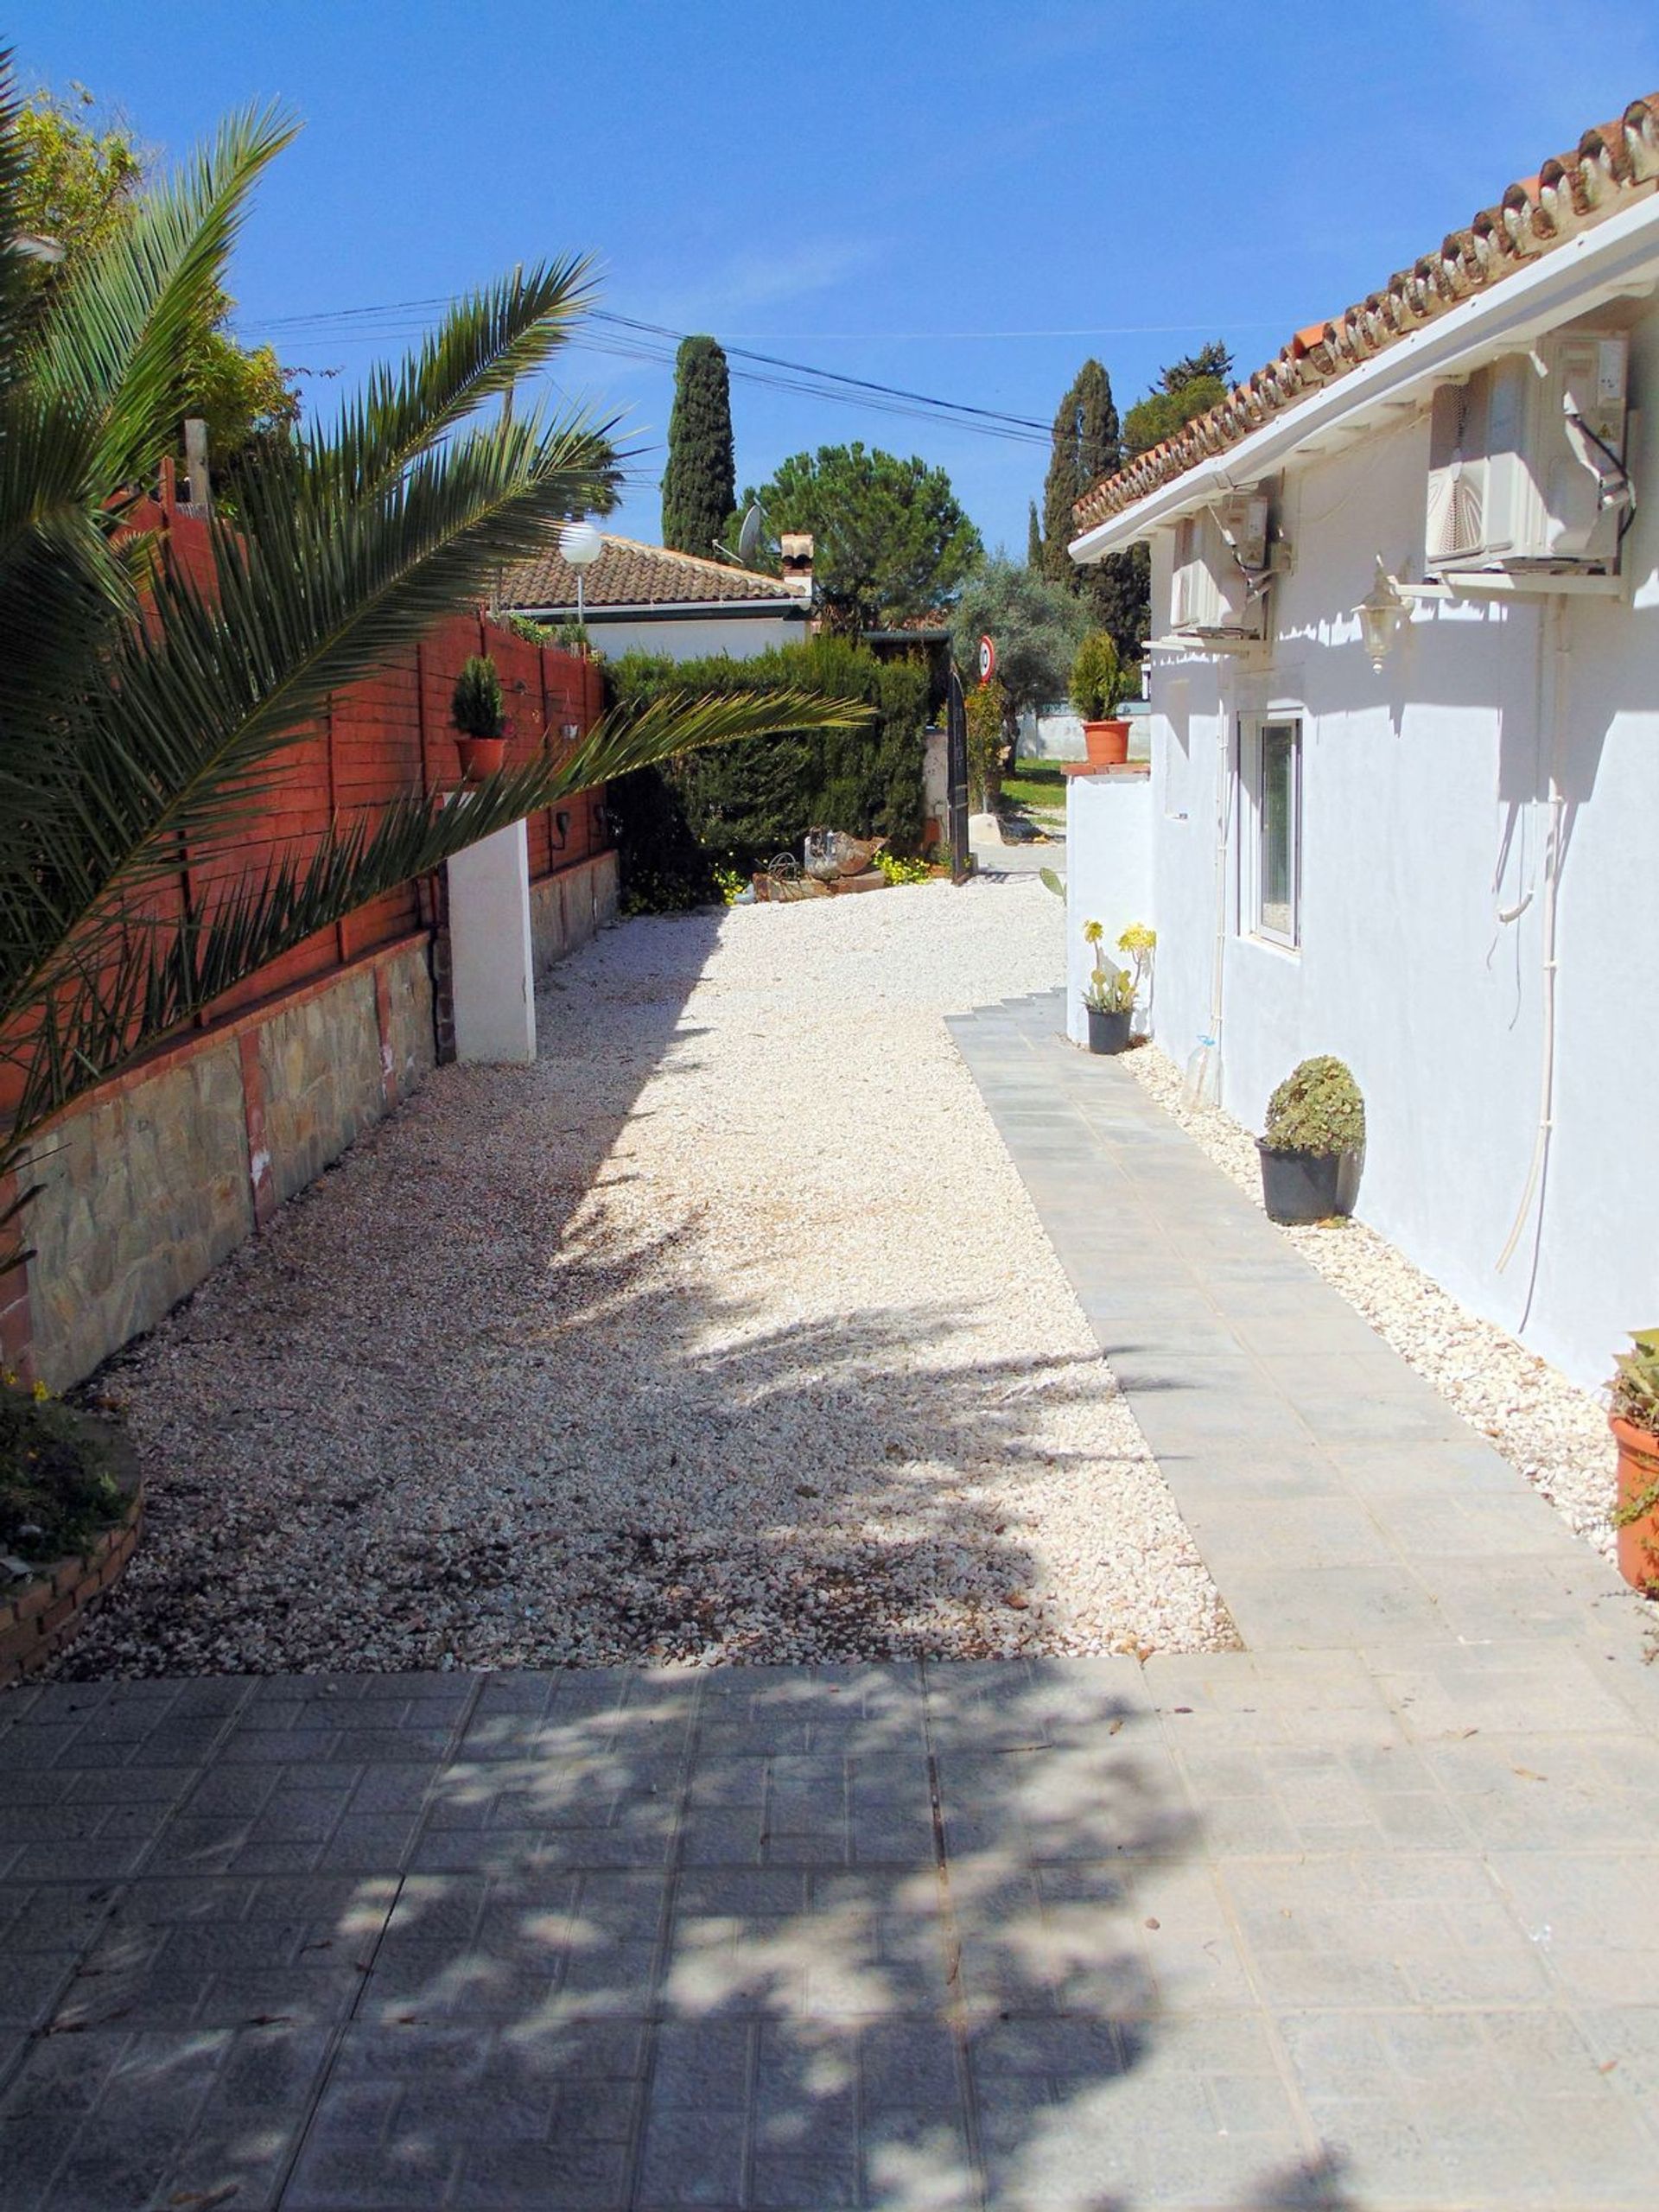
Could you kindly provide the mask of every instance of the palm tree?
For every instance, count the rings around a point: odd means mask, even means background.
[[[200,588],[132,521],[136,501],[179,437],[186,340],[211,314],[252,184],[294,133],[274,110],[234,116],[191,165],[143,196],[130,220],[102,248],[41,281],[16,217],[22,162],[10,57],[0,54],[0,1176],[21,1165],[42,1123],[263,965],[365,903],[529,812],[668,754],[741,735],[842,725],[860,711],[796,696],[658,702],[600,723],[565,760],[507,771],[476,788],[467,806],[435,808],[416,793],[370,817],[346,817],[253,879],[230,863],[245,824],[283,772],[284,751],[333,693],[417,639],[435,618],[480,604],[499,569],[537,550],[558,520],[603,503],[616,476],[610,426],[578,413],[481,412],[553,354],[592,296],[588,267],[569,259],[524,272],[459,302],[409,361],[376,372],[335,424],[257,452],[238,474],[237,524],[213,525],[212,585]],[[185,856],[208,893],[182,919],[162,891]],[[0,1213],[15,1226],[28,1190]]]

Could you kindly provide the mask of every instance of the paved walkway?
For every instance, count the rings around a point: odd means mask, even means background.
[[[1659,1942],[1649,1897],[1659,1797],[1659,1679],[1643,1663],[1640,1618],[1507,1470],[1445,1416],[1122,1072],[1054,1042],[1056,1007],[1036,1001],[973,1018],[958,1036],[1252,1649],[1210,1657],[975,1665],[201,1681],[53,1688],[0,1700],[0,2212],[570,2207],[1119,2212],[1650,2208],[1659,2193]]]

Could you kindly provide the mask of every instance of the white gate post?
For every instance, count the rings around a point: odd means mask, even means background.
[[[478,842],[448,861],[448,897],[455,1053],[459,1062],[529,1063],[537,1056],[526,823],[522,820]]]

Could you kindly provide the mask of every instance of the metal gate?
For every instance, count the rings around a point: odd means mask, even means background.
[[[949,669],[947,696],[947,823],[953,883],[961,884],[969,874],[971,865],[968,846],[969,783],[967,732],[964,697],[960,677],[953,663]]]

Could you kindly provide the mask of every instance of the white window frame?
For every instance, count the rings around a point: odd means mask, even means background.
[[[1241,821],[1249,830],[1241,849],[1242,932],[1284,951],[1297,952],[1301,944],[1301,925],[1304,717],[1298,712],[1267,712],[1243,718],[1241,728],[1240,764],[1242,792]],[[1288,828],[1289,925],[1287,931],[1265,918],[1262,903],[1268,875],[1266,846],[1268,827],[1265,786],[1266,736],[1269,730],[1288,729],[1294,735]]]

